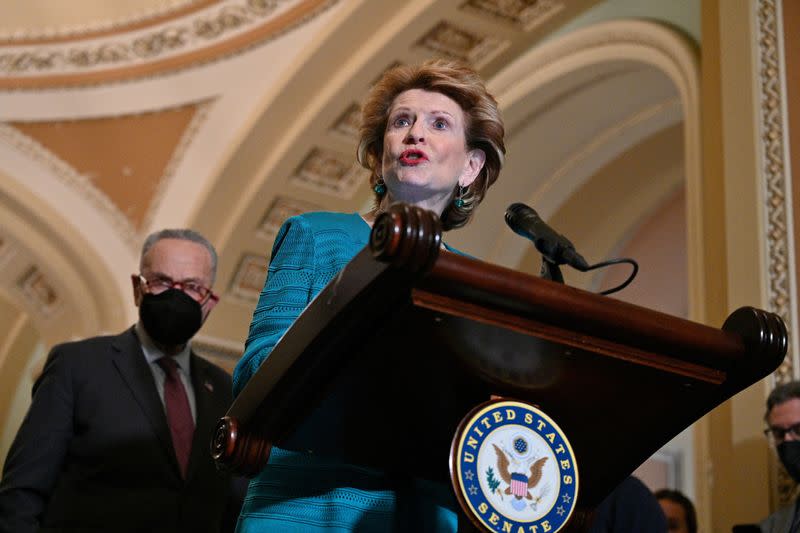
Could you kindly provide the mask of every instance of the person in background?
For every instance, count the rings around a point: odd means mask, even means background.
[[[588,533],[667,533],[667,522],[663,512],[652,492],[637,477],[629,476],[620,483],[601,503],[594,512],[594,518]]]
[[[165,230],[150,235],[143,244],[138,273],[131,275],[134,303],[139,309],[139,322],[119,335],[96,337],[55,346],[49,354],[43,371],[34,384],[32,402],[7,456],[0,485],[0,533],[95,531],[206,532],[233,531],[244,488],[237,493],[232,479],[217,472],[208,450],[215,424],[231,404],[230,375],[192,352],[190,341],[219,300],[212,290],[217,259],[213,246],[199,234],[187,229]]]
[[[679,491],[665,488],[655,492],[655,496],[662,508],[667,519],[669,533],[697,533],[697,520],[694,506],[689,498]]]
[[[437,213],[445,231],[465,226],[497,177],[504,159],[504,129],[495,100],[474,71],[457,63],[439,60],[416,66],[400,66],[386,72],[374,86],[363,107],[358,161],[371,172],[370,181],[375,197],[375,206],[369,213],[310,213],[287,219],[275,239],[265,285],[252,320],[244,354],[234,373],[234,394],[239,393],[287,329],[322,288],[368,243],[371,227],[377,215],[396,202],[405,202]],[[305,427],[301,422],[298,432],[312,437],[292,449],[273,448],[266,468],[251,481],[237,528],[238,533],[302,531],[457,531],[456,500],[451,488],[435,482],[404,477],[314,453],[318,441],[337,442],[336,428]],[[327,420],[336,420],[336,413],[330,413]]]
[[[765,419],[767,426],[765,433],[789,475],[797,482],[800,482],[800,382],[792,381],[776,387],[767,398]],[[760,527],[763,533],[792,533],[800,531],[800,498],[790,505],[776,511],[761,522]]]

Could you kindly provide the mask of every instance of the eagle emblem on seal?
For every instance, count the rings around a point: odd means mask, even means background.
[[[503,492],[507,495],[512,495],[518,501],[524,498],[532,501],[533,497],[530,491],[538,484],[542,477],[542,470],[548,458],[545,456],[531,462],[528,472],[511,472],[510,469],[511,460],[503,450],[495,444],[492,444],[497,455],[497,468],[500,478],[508,485]]]

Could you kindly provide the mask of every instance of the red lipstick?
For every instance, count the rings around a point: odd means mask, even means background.
[[[423,151],[416,149],[410,149],[406,150],[400,154],[399,161],[404,165],[415,165],[419,164],[428,160],[427,156]]]

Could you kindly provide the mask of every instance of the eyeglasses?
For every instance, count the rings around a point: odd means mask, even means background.
[[[787,428],[775,427],[769,427],[764,430],[764,434],[774,443],[779,443],[785,440],[787,435],[791,435],[792,439],[800,440],[800,422]]]
[[[148,293],[155,295],[162,293],[168,289],[177,288],[181,290],[203,306],[208,300],[218,301],[219,297],[209,288],[197,282],[189,280],[185,281],[176,281],[162,276],[149,280],[140,274],[139,279],[140,283],[146,287]]]

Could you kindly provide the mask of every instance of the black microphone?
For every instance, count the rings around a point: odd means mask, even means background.
[[[508,207],[505,216],[506,223],[516,233],[531,240],[539,252],[548,260],[556,265],[567,264],[581,271],[589,270],[590,266],[582,256],[575,250],[574,246],[568,239],[551,228],[541,219],[534,209],[522,203],[514,203]]]

